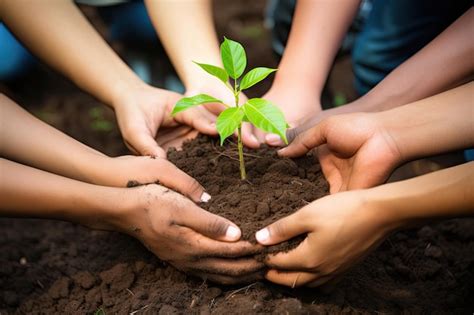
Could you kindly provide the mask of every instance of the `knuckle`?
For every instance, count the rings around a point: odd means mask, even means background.
[[[284,238],[288,235],[287,234],[284,224],[283,224],[280,222],[275,222],[274,224],[269,227],[270,236],[272,237],[274,236],[280,238]]]
[[[186,193],[192,196],[193,196],[199,193],[203,190],[201,184],[200,186],[199,182],[194,179],[190,178],[189,177],[187,183],[185,187],[186,191]]]
[[[216,236],[221,236],[225,235],[228,227],[228,224],[223,220],[219,218],[215,217],[209,220],[208,227],[208,231],[211,235]]]

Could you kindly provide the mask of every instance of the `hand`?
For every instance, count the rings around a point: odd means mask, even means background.
[[[199,84],[196,83],[186,91],[186,95],[191,96],[203,93],[214,97],[221,100],[226,104],[230,106],[235,106],[235,99],[233,94],[228,87],[227,87],[221,82],[214,78],[200,80]],[[242,140],[244,145],[253,148],[258,148],[261,144],[252,133],[251,125],[244,123],[242,127]],[[224,105],[217,103],[211,103],[203,106],[217,117],[222,111],[226,109]],[[239,105],[243,105],[248,99],[244,93],[240,93],[239,100]]]
[[[114,99],[113,106],[116,112],[118,124],[128,148],[133,152],[137,154],[161,157],[166,157],[166,153],[157,143],[155,138],[159,138],[161,133],[157,130],[163,131],[166,128],[176,128],[181,124],[185,124],[203,133],[211,135],[216,135],[215,122],[215,116],[211,114],[203,108],[196,107],[171,117],[171,112],[175,104],[182,96],[176,93],[142,84],[138,84],[123,91]]]
[[[302,125],[309,119],[313,117],[321,111],[321,107],[319,99],[315,93],[306,89],[302,89],[285,87],[281,88],[277,87],[273,87],[261,98],[263,98],[268,100],[281,109],[289,125],[293,128]],[[280,146],[284,145],[283,140],[278,135],[272,134],[267,134],[261,130],[248,124],[252,133],[253,133],[260,143],[266,143],[273,146]]]
[[[237,226],[228,220],[203,210],[186,198],[159,185],[148,185],[127,189],[127,199],[130,206],[116,214],[110,221],[114,229],[124,232],[140,240],[147,248],[161,259],[168,262],[180,270],[217,282],[228,284],[242,282],[261,277],[263,264],[249,256],[259,252],[260,246],[240,241],[241,231]]]
[[[356,113],[329,117],[311,129],[297,136],[289,146],[280,150],[279,155],[287,157],[301,156],[317,146],[317,153],[322,170],[330,186],[330,193],[348,190],[372,187],[385,182],[393,170],[402,160],[399,150],[390,133],[377,118],[376,114]]]
[[[172,147],[178,150],[181,150],[184,142],[189,141],[195,138],[199,135],[199,132],[195,129],[186,125],[182,125],[175,128],[168,128],[162,132],[160,132],[160,136],[157,140],[158,145],[166,151]]]
[[[144,156],[122,156],[113,158],[100,156],[93,164],[94,170],[93,174],[96,176],[91,182],[98,185],[117,187],[137,186],[145,184],[158,183],[181,193],[187,196],[192,200],[196,202],[207,202],[211,197],[197,181],[179,169],[173,164],[164,158]]]
[[[275,283],[293,287],[305,285],[310,286],[318,286],[336,280],[352,266],[361,260],[382,242],[392,229],[378,209],[367,204],[363,191],[356,191],[327,196],[311,203],[293,214],[280,220],[257,232],[256,237],[261,245],[273,245],[307,232],[307,236],[298,247],[287,253],[279,253],[266,258],[265,264],[270,268],[265,277]]]

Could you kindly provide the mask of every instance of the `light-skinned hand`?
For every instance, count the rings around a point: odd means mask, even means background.
[[[330,193],[348,190],[372,187],[385,182],[393,170],[402,159],[398,148],[390,133],[376,117],[374,113],[355,113],[351,114],[339,115],[328,117],[312,128],[298,135],[291,144],[279,151],[279,156],[290,157],[296,157],[304,154],[317,147],[317,154],[323,173],[330,186]]]

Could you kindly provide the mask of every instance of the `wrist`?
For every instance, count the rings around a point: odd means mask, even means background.
[[[133,99],[135,93],[140,90],[150,87],[138,77],[135,76],[126,80],[119,80],[113,85],[112,90],[112,95],[110,104],[106,104],[116,110],[120,107],[130,103],[130,102],[126,100]]]
[[[130,228],[128,222],[131,213],[140,206],[145,207],[145,205],[139,205],[139,198],[137,198],[137,191],[140,189],[125,188],[103,187],[98,186],[101,188],[96,190],[96,194],[93,198],[92,202],[89,206],[90,211],[86,218],[83,218],[88,222],[84,225],[97,229],[118,231],[119,232],[130,233]]]
[[[369,220],[374,223],[377,227],[387,235],[399,229],[404,226],[404,223],[400,216],[399,209],[391,202],[393,201],[390,194],[386,194],[379,189],[375,188],[360,190],[359,192],[364,201],[364,207],[363,207],[365,215],[370,218]]]

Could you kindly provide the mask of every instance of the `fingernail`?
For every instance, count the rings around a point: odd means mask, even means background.
[[[231,226],[228,227],[226,233],[226,238],[232,240],[234,240],[238,238],[240,233],[239,229],[231,225]]]
[[[269,142],[280,142],[281,140],[280,136],[273,133],[269,134],[265,136],[265,140],[267,140]]]
[[[204,192],[203,193],[201,196],[201,199],[200,197],[201,202],[208,202],[211,198],[211,197],[208,193]]]
[[[269,230],[266,228],[261,230],[256,233],[256,237],[257,241],[261,243],[265,243],[269,238]]]

